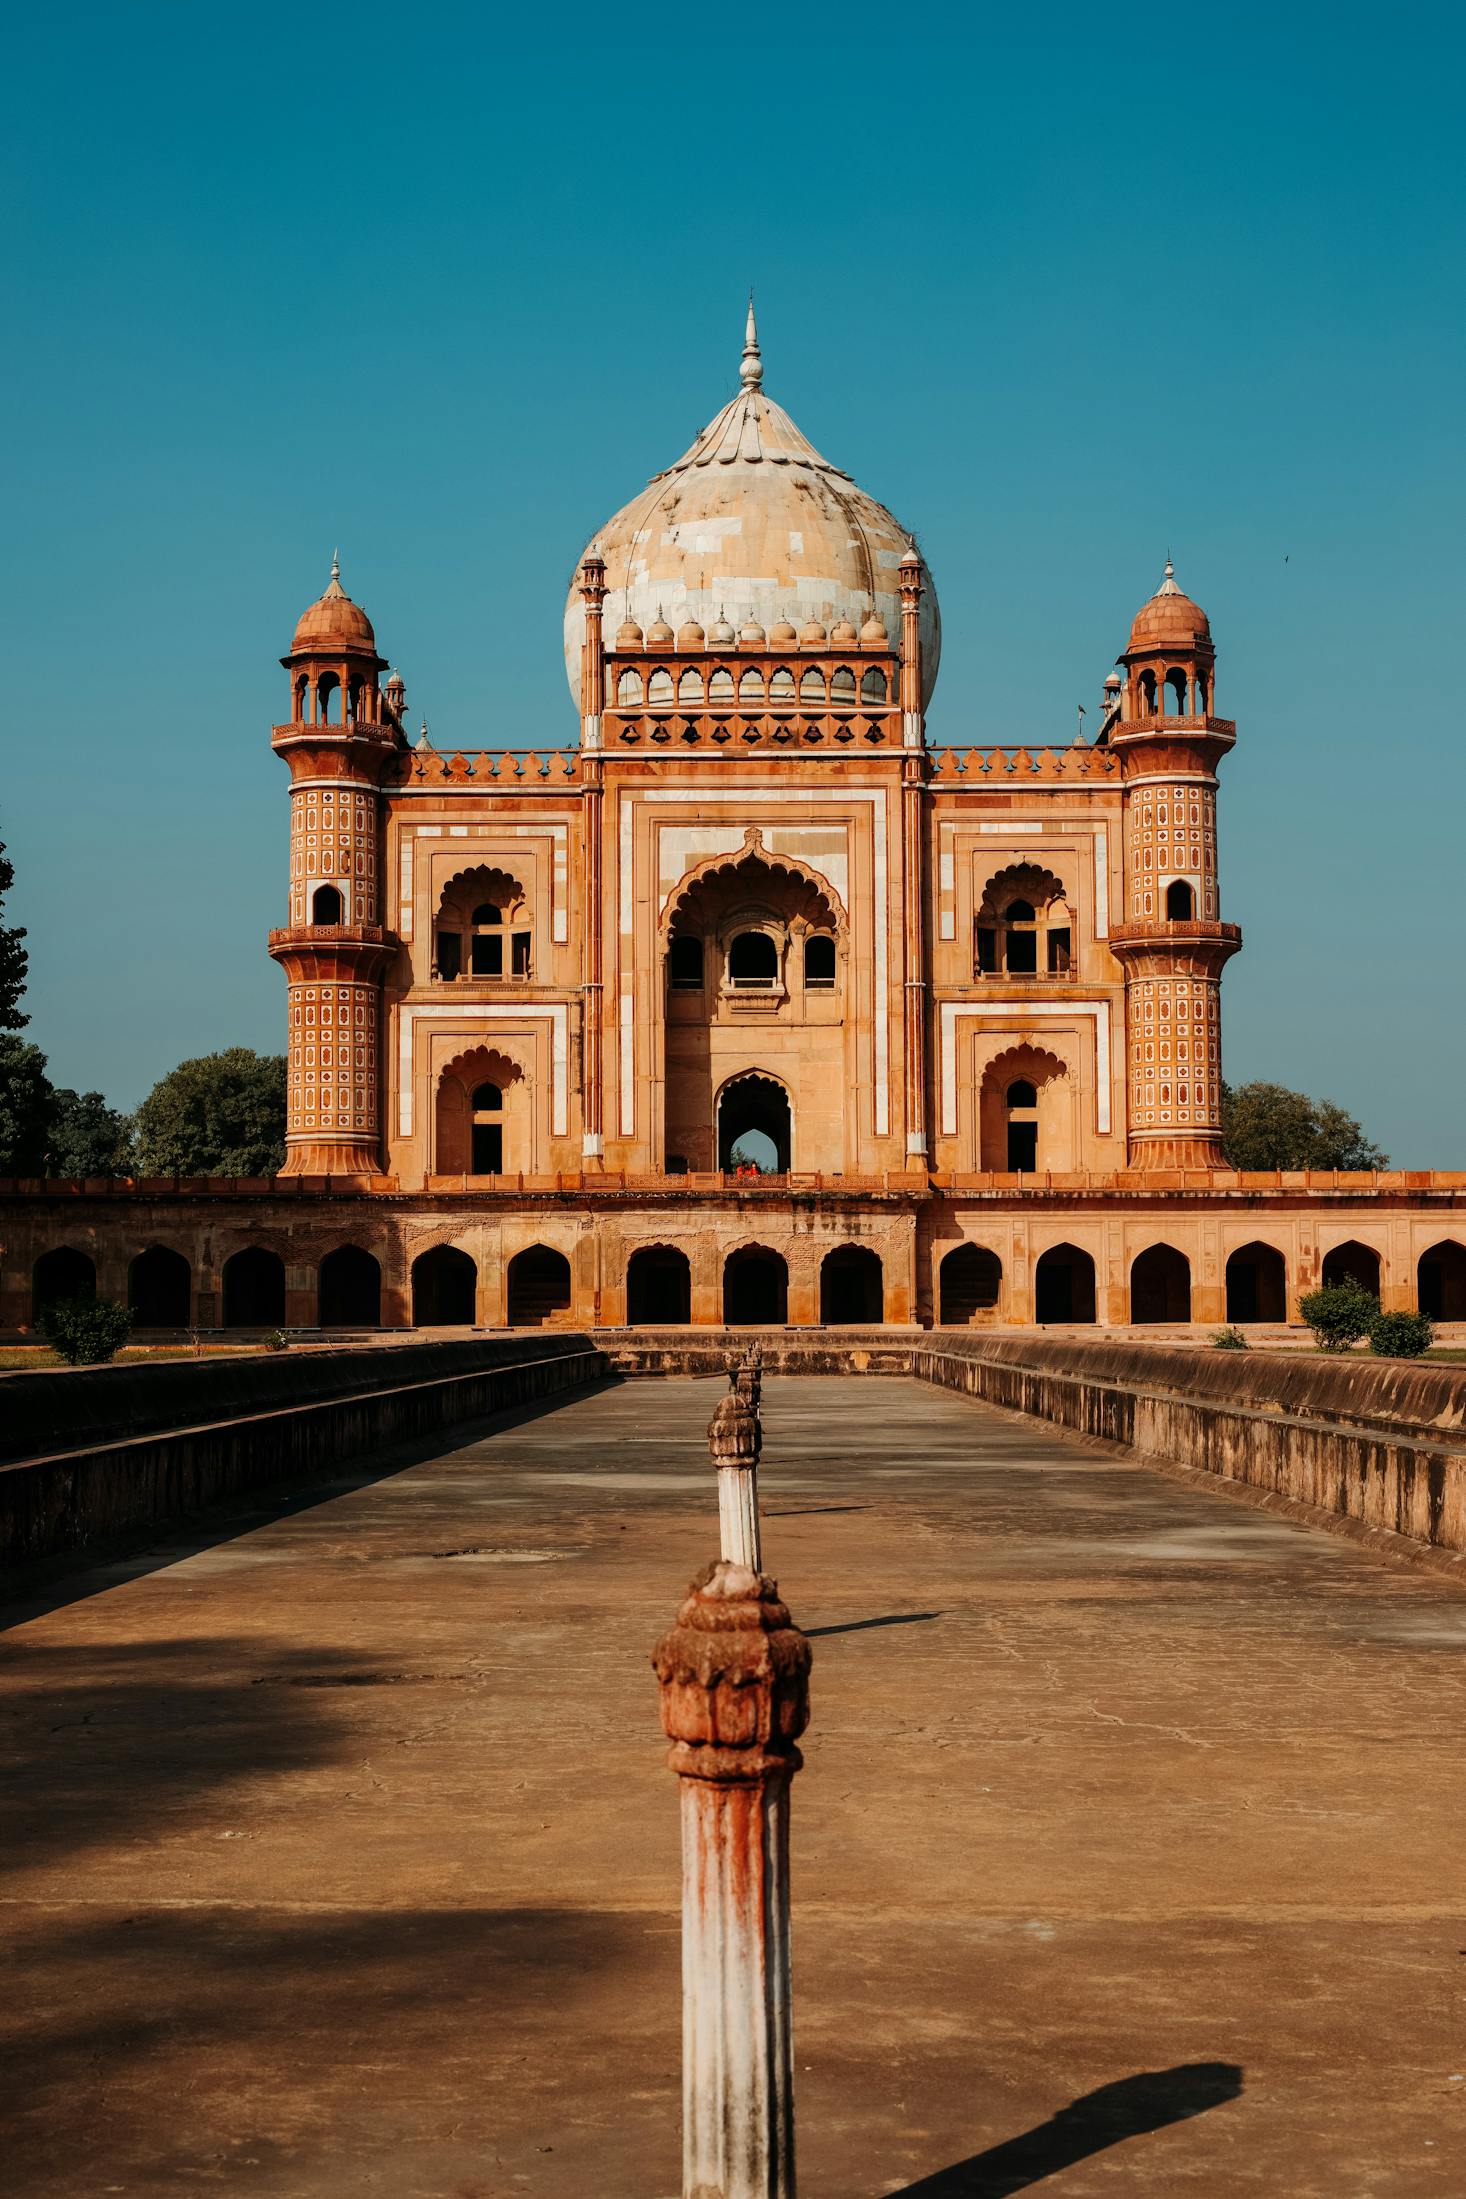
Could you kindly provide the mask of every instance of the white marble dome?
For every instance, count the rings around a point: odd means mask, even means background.
[[[601,528],[591,543],[606,563],[605,630],[611,636],[628,620],[649,631],[659,618],[677,629],[694,620],[709,631],[726,619],[737,629],[754,622],[767,632],[782,624],[836,626],[842,619],[866,631],[877,618],[895,644],[900,634],[899,562],[911,539],[891,514],[820,454],[762,388],[762,365],[751,309],[738,394],[718,413],[686,453]],[[940,617],[936,594],[923,567],[922,640],[924,703],[930,702],[940,657]],[[579,706],[584,609],[578,585],[579,559],[565,609],[565,649],[570,686]]]

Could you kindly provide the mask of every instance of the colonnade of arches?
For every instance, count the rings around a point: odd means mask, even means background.
[[[730,1325],[780,1325],[788,1319],[789,1264],[779,1249],[754,1242],[727,1253],[721,1271],[721,1320]],[[323,1254],[316,1271],[316,1320],[322,1328],[371,1328],[382,1322],[383,1281],[380,1261],[363,1247],[347,1242]],[[682,1325],[691,1321],[692,1273],[687,1253],[673,1243],[658,1243],[633,1249],[626,1266],[626,1320],[631,1326]],[[411,1320],[417,1326],[473,1325],[477,1318],[479,1267],[469,1252],[447,1244],[431,1247],[410,1263]],[[270,1247],[249,1244],[223,1262],[219,1314],[224,1329],[282,1327],[286,1318],[286,1261]],[[826,1252],[818,1270],[820,1323],[878,1325],[885,1318],[886,1280],[881,1256],[870,1246],[847,1242]],[[188,1259],[175,1248],[157,1242],[136,1253],[127,1266],[127,1300],[139,1330],[187,1328],[193,1318],[193,1273]],[[1225,1318],[1232,1324],[1283,1323],[1288,1316],[1290,1278],[1284,1252],[1259,1238],[1233,1250],[1225,1261]],[[966,1241],[946,1251],[938,1266],[936,1318],[943,1327],[998,1319],[1004,1278],[1002,1260],[993,1249]],[[572,1272],[566,1253],[538,1243],[515,1253],[505,1268],[505,1318],[510,1326],[539,1326],[568,1315],[573,1303]],[[1136,1253],[1128,1270],[1128,1320],[1135,1325],[1183,1325],[1191,1320],[1193,1270],[1185,1253],[1163,1241]],[[1034,1323],[1088,1325],[1098,1320],[1095,1258],[1083,1247],[1063,1242],[1040,1253],[1032,1275]],[[1414,1276],[1418,1308],[1440,1321],[1466,1321],[1466,1244],[1445,1238],[1419,1254]],[[88,1252],[65,1244],[42,1253],[31,1270],[32,1320],[50,1303],[97,1292],[97,1270]],[[1327,1250],[1319,1275],[1325,1287],[1351,1280],[1378,1296],[1386,1276],[1378,1250],[1351,1238]]]

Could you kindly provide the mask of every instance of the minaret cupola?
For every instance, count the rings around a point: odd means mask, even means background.
[[[330,579],[324,593],[300,616],[289,652],[280,660],[291,676],[291,723],[314,725],[355,725],[377,729],[382,722],[378,675],[387,670],[387,660],[378,654],[375,632],[365,610],[348,596],[341,584],[339,552],[333,555]]]

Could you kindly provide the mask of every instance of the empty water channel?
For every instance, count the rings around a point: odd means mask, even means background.
[[[958,2192],[1408,2194],[1462,2189],[1466,1927],[1459,1888],[1466,1599],[1454,1584],[910,1380],[773,1377],[765,1383],[764,1523],[769,1566],[814,1645],[813,1720],[794,1794],[796,2056],[804,2196]],[[7,2191],[448,2195],[674,2193],[678,2174],[677,1800],[661,1747],[648,1653],[691,1576],[715,1553],[716,1499],[704,1432],[721,1380],[631,1380],[349,1468],[323,1487],[199,1524],[13,1612],[4,1640],[6,2047],[18,2109]]]

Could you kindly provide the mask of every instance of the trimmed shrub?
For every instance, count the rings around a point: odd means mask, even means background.
[[[1377,1296],[1352,1280],[1318,1289],[1302,1298],[1300,1308],[1303,1319],[1313,1332],[1318,1348],[1327,1351],[1346,1350],[1368,1333],[1380,1310]]]
[[[1401,1359],[1417,1358],[1425,1354],[1434,1342],[1434,1327],[1430,1316],[1420,1313],[1381,1311],[1372,1319],[1367,1332],[1372,1350],[1378,1356]]]
[[[1250,1348],[1248,1338],[1240,1328],[1228,1325],[1217,1332],[1212,1340],[1213,1348],[1224,1350],[1244,1350]]]
[[[132,1329],[132,1315],[128,1308],[114,1301],[88,1296],[78,1296],[48,1304],[41,1312],[40,1325],[48,1341],[63,1360],[72,1365],[106,1364],[127,1340]]]
[[[288,1348],[289,1339],[281,1329],[275,1328],[265,1333],[262,1341],[265,1350],[269,1352],[282,1352]]]

